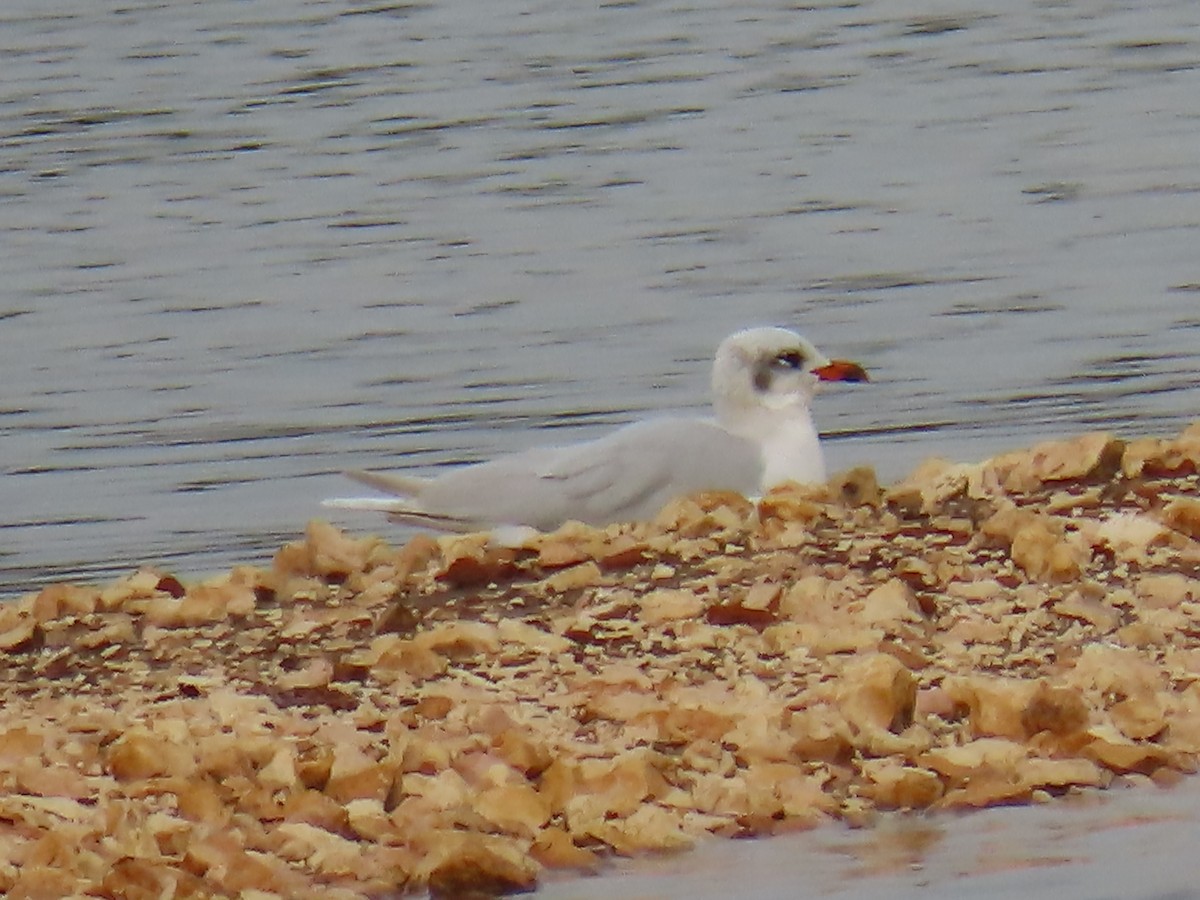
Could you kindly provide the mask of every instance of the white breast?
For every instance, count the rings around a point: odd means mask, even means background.
[[[824,462],[817,432],[809,416],[805,415],[791,418],[774,429],[770,435],[761,441],[763,467],[762,488],[764,493],[777,485],[792,481],[803,483],[824,483],[826,478]]]

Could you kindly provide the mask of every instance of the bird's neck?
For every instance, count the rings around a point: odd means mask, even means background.
[[[735,412],[718,408],[719,421],[728,431],[758,444],[762,455],[763,472],[761,488],[764,492],[789,481],[804,483],[823,483],[825,479],[825,468],[818,434],[807,404],[795,403],[784,408],[768,409],[740,409]]]
[[[825,482],[826,476],[823,455],[819,442],[819,435],[810,416],[806,414],[787,420],[762,442],[761,447],[763,465],[762,488],[764,492],[790,481],[806,484],[820,484]]]

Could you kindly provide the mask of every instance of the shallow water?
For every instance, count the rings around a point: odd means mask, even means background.
[[[1185,0],[1136,4],[818,3],[651,0],[601,4],[495,1],[483,17],[466,4],[406,2],[19,2],[0,9],[0,183],[3,490],[0,494],[0,587],[8,594],[49,579],[99,577],[150,561],[191,574],[242,562],[262,563],[345,485],[336,473],[344,467],[437,467],[555,440],[573,439],[654,411],[704,407],[709,354],[728,331],[755,322],[798,326],[830,353],[862,360],[876,382],[827,392],[818,409],[832,468],[869,461],[891,479],[930,454],[970,460],[1044,437],[1103,427],[1129,434],[1171,433],[1197,415],[1200,320],[1200,7]],[[382,523],[345,514],[338,522],[367,531]]]
[[[753,897],[757,900],[816,898],[867,900],[1010,900],[1017,897],[1063,900],[1101,900],[1127,898],[1154,900],[1196,900],[1200,895],[1194,849],[1200,837],[1200,785],[1194,779],[1167,790],[1144,788],[1077,795],[1039,807],[1008,807],[977,814],[901,815],[854,832],[841,826],[823,826],[813,831],[763,840],[711,842],[686,855],[619,862],[601,880],[549,881],[537,895],[544,900],[589,900],[601,896],[615,900],[661,900],[684,897]]]

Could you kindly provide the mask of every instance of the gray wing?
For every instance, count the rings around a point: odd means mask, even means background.
[[[419,513],[472,526],[525,525],[549,531],[571,518],[595,525],[649,518],[675,497],[706,490],[731,490],[746,494],[759,492],[762,468],[760,451],[755,444],[730,434],[710,419],[682,419],[657,419],[622,428],[599,440],[558,449],[539,449],[456,470],[429,480],[419,492]]]
[[[379,473],[360,470],[349,470],[342,473],[351,479],[386,493],[404,497],[417,497],[429,483],[429,479],[412,476],[388,473]]]

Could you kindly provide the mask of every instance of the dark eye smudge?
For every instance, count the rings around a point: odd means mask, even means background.
[[[755,389],[760,392],[765,392],[769,390],[773,380],[773,376],[772,369],[775,364],[775,360],[771,360],[764,363],[760,363],[754,367],[753,374],[753,384]]]
[[[784,350],[771,357],[759,360],[753,371],[753,386],[760,392],[767,392],[771,387],[776,375],[782,371],[797,371],[802,369],[808,360],[800,350]]]
[[[788,350],[779,353],[773,360],[773,365],[778,367],[797,370],[802,368],[805,361],[805,357],[801,352],[794,350]]]

